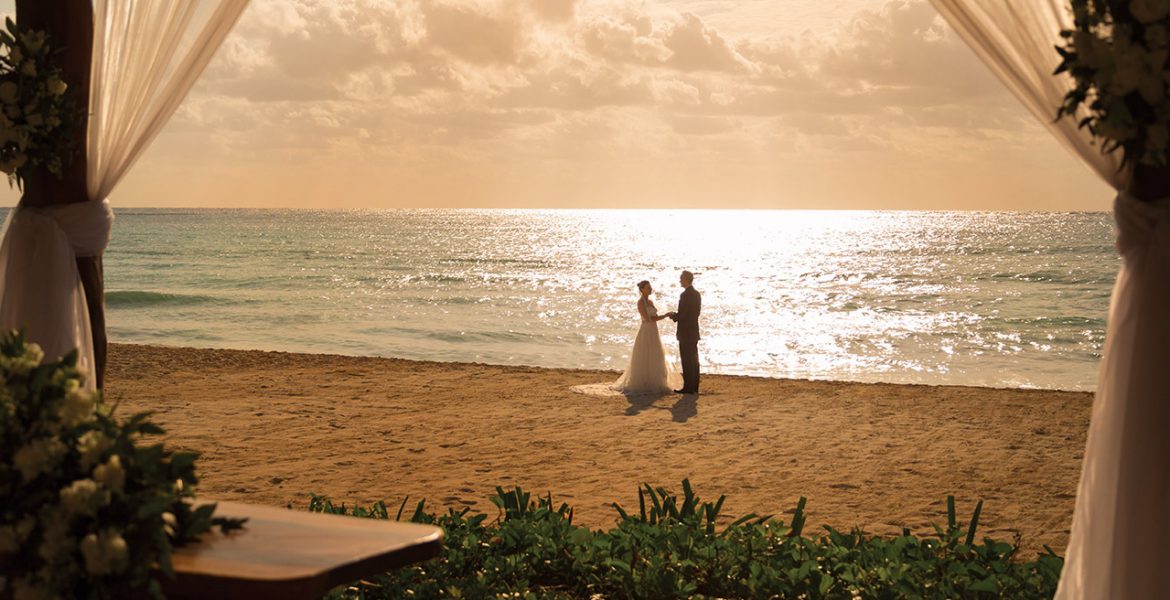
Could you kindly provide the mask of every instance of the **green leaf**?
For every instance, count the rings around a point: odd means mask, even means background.
[[[975,534],[978,524],[983,504],[981,499],[977,504],[970,522],[968,528],[966,540],[965,544],[969,546],[973,545]]]
[[[986,592],[994,594],[998,594],[1000,590],[1000,587],[997,581],[992,576],[967,586],[967,591],[972,592]]]
[[[823,595],[827,594],[830,589],[831,589],[835,582],[834,578],[829,575],[824,575],[821,579],[818,588],[819,593]]]

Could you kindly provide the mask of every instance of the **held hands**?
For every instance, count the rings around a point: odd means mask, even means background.
[[[677,322],[678,318],[678,316],[677,312],[672,311],[667,313],[666,314],[665,316],[669,318],[673,321]]]

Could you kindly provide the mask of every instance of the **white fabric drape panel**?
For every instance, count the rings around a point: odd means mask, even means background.
[[[67,231],[57,220],[60,215],[48,210],[19,208],[10,213],[0,245],[0,322],[5,330],[23,329],[27,340],[38,343],[45,352],[46,359],[55,360],[74,349],[78,351],[77,369],[86,375],[84,386],[91,391],[96,388],[92,338],[85,293],[80,280],[76,263],[76,248]],[[105,203],[87,203],[63,206],[68,213],[88,212],[88,204],[100,208],[109,208]],[[98,243],[103,249],[108,238],[101,239],[100,227],[86,228],[99,233],[86,235],[82,243]],[[75,224],[81,222],[76,215],[64,215]]]
[[[1120,157],[1118,153],[1106,155],[1100,152],[1100,146],[1092,144],[1089,133],[1076,127],[1077,119],[1065,118],[1055,121],[1055,116],[1065,93],[1073,87],[1072,78],[1066,74],[1056,77],[1052,75],[1061,61],[1054,47],[1063,43],[1058,32],[1072,27],[1072,14],[1066,0],[930,0],[934,6],[964,41],[1034,115],[1051,130],[1058,140],[1085,162],[1105,181],[1117,189],[1123,189],[1127,183],[1124,173],[1119,171]]]
[[[78,274],[76,256],[100,256],[107,246],[113,219],[106,197],[165,125],[246,7],[249,0],[94,0],[94,40],[89,108],[87,183],[89,202],[34,208],[20,206],[12,211],[0,242],[0,328],[25,330],[27,340],[41,344],[48,359],[55,359],[75,348],[79,349],[79,368],[87,375],[86,387],[93,390],[96,379],[91,329],[84,290]]]
[[[107,196],[162,129],[201,74],[247,5],[249,0],[94,0],[94,43],[88,148],[88,192],[91,199],[101,199]]]
[[[1122,191],[1128,184],[1129,171],[1118,171],[1119,155],[1105,156],[1089,140],[1088,133],[1075,127],[1077,118],[1052,122],[1065,93],[1073,84],[1070,76],[1052,76],[1060,58],[1053,48],[1063,42],[1058,32],[1071,27],[1071,8],[1058,0],[930,0],[942,15],[1018,98],[1070,149],[1119,192],[1114,206],[1122,264],[1111,302],[1107,332],[1065,564],[1056,599],[1105,599],[1166,597],[1165,575],[1170,572],[1170,555],[1165,546],[1170,534],[1170,373],[1166,356],[1170,339],[1170,200],[1146,205]]]
[[[1170,434],[1170,371],[1167,367],[1166,348],[1170,329],[1170,202],[1143,203],[1122,192],[1115,201],[1114,210],[1119,232],[1118,248],[1124,261],[1112,297],[1107,335],[1084,459],[1065,566],[1056,598],[1069,599],[1166,598],[1166,573],[1170,573],[1170,554],[1165,547],[1170,535]]]

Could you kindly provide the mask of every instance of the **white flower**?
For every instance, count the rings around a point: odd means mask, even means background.
[[[49,598],[49,592],[28,577],[24,577],[13,580],[13,600],[40,600]]]
[[[7,81],[0,84],[0,102],[7,104],[15,104],[19,99],[19,87],[15,82]]]
[[[1140,95],[1149,105],[1155,106],[1163,101],[1165,93],[1164,87],[1160,79],[1150,76],[1146,76],[1140,83],[1138,89]]]
[[[11,553],[15,553],[20,549],[22,540],[19,535],[16,526],[0,526],[0,554]]]
[[[38,345],[34,343],[26,344],[24,352],[21,356],[12,358],[0,355],[0,369],[6,370],[10,373],[20,376],[27,375],[30,371],[38,366],[43,358],[43,352]],[[17,141],[23,151],[20,134],[17,131]],[[19,109],[10,106],[4,110],[7,112],[12,109],[16,110],[19,117]]]
[[[1129,10],[1133,17],[1144,24],[1150,23],[1161,20],[1170,15],[1170,0],[1130,0],[1129,5]]]
[[[47,34],[43,31],[28,31],[21,33],[20,38],[21,43],[33,53],[39,52],[44,46],[47,40]]]
[[[1077,53],[1079,64],[1098,69],[1112,66],[1112,59],[1110,45],[1107,41],[1103,40],[1088,32],[1079,30],[1074,33],[1073,40],[1073,45]]]
[[[36,521],[34,517],[30,515],[26,515],[24,519],[18,524],[0,527],[0,554],[5,553],[14,553],[20,550],[22,544],[26,541],[33,530],[35,529]]]
[[[95,405],[94,394],[81,389],[77,379],[71,379],[65,383],[65,397],[60,406],[58,415],[65,427],[70,428],[92,420],[94,413]]]
[[[1157,74],[1161,72],[1168,59],[1170,59],[1170,50],[1163,49],[1149,51],[1145,55],[1145,66],[1148,70],[1151,78],[1156,78]]]
[[[1122,65],[1117,71],[1107,87],[1108,92],[1117,96],[1124,96],[1134,91],[1136,91],[1143,79],[1144,71],[1139,64],[1128,63],[1118,62]]]
[[[42,512],[41,520],[44,525],[41,545],[38,549],[39,556],[50,565],[62,559],[68,559],[74,548],[74,542],[69,533],[69,523],[60,514],[60,510],[49,509]]]
[[[28,515],[18,524],[0,527],[0,554],[18,552],[35,527],[36,523],[35,518],[30,515]]]
[[[1163,48],[1170,44],[1170,33],[1167,28],[1161,25],[1151,25],[1145,29],[1145,39],[1148,45],[1152,48]]]
[[[48,437],[34,440],[17,450],[13,458],[13,462],[17,469],[21,472],[22,482],[29,482],[44,472],[50,470],[65,453],[66,449],[65,445],[56,437]]]
[[[94,480],[100,482],[108,488],[119,493],[123,492],[126,476],[126,472],[121,464],[120,457],[115,454],[104,464],[98,466],[94,469],[93,474]]]
[[[108,528],[97,534],[90,533],[80,542],[80,550],[85,560],[86,569],[89,574],[99,576],[123,572],[127,566],[129,557],[127,544],[118,531],[112,528]]]
[[[175,532],[175,528],[177,525],[177,520],[174,514],[170,512],[164,512],[162,515],[162,519],[164,523],[164,531],[169,536],[173,536]]]
[[[1132,43],[1127,39],[1122,38],[1115,41],[1112,47],[1112,58],[1111,65],[1104,65],[1098,75],[1099,87],[1106,89],[1109,93],[1119,96],[1123,96],[1136,91],[1147,75],[1146,65],[1150,54],[1142,47]],[[1116,70],[1109,78],[1109,66],[1115,66]]]
[[[44,353],[41,347],[36,343],[26,343],[25,350],[22,358],[27,362],[32,364],[34,367],[40,364],[44,357]]]
[[[47,83],[47,89],[49,93],[55,96],[60,96],[64,94],[68,87],[66,83],[57,77],[52,77]]]
[[[67,487],[60,490],[59,494],[62,506],[69,517],[78,515],[95,516],[98,509],[108,503],[109,497],[107,493],[100,489],[96,481],[89,479],[80,479],[75,481]]]
[[[80,437],[76,446],[81,458],[81,465],[83,469],[89,469],[99,461],[106,450],[107,450],[113,445],[113,441],[100,431],[96,430],[92,430],[87,432]]]

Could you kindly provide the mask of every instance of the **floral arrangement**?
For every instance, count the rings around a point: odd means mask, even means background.
[[[6,30],[0,28],[0,170],[7,174],[10,185],[20,185],[28,170],[42,167],[58,177],[62,176],[64,168],[70,164],[77,148],[76,131],[79,115],[70,97],[60,68],[50,61],[56,51],[51,47],[47,34],[42,31],[20,31],[10,17],[6,22]]]
[[[172,577],[171,547],[193,540],[216,525],[224,531],[241,527],[243,521],[212,517],[216,505],[193,506],[196,454],[169,451],[161,444],[144,444],[145,437],[164,433],[142,413],[120,422],[98,394],[83,390],[74,352],[57,362],[42,363],[42,350],[14,332],[0,338],[0,588],[0,599],[162,597],[155,569]]]
[[[1167,87],[1170,82],[1170,0],[1071,0],[1075,28],[1060,32],[1066,42],[1057,49],[1063,59],[1055,73],[1070,72],[1076,85],[1067,93],[1056,117],[1076,116],[1079,106],[1088,110],[1077,126],[1087,127],[1094,137],[1104,139],[1103,151],[1112,152],[1120,148],[1123,152],[1123,164],[1137,163],[1153,166],[1165,166],[1167,146],[1170,141],[1170,98]]]

